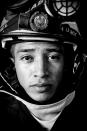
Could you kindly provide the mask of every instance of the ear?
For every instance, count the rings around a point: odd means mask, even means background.
[[[13,69],[15,72],[15,60],[12,56],[10,59],[12,63],[10,64],[13,64]]]

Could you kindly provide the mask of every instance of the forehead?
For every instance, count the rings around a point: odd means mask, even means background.
[[[56,43],[51,42],[53,43],[49,42],[24,42],[16,44],[13,46],[14,48],[15,53],[19,53],[23,51],[23,52],[28,50],[29,52],[29,50],[32,51],[44,51],[54,49],[58,49],[58,51],[61,47],[60,44]]]

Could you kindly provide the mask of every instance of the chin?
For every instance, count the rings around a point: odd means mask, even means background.
[[[32,99],[40,103],[45,103],[49,101],[52,97],[53,96],[41,95],[43,96],[39,95],[41,96],[32,97]]]
[[[31,99],[37,102],[43,103],[50,100],[53,96],[55,94],[52,92],[27,92],[27,93]]]

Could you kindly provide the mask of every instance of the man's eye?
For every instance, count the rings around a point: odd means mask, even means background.
[[[25,61],[29,63],[33,61],[34,59],[32,56],[28,55],[29,56],[25,56],[20,59],[24,61]]]
[[[54,54],[56,55],[51,55],[49,56],[49,60],[58,61],[60,59],[60,55],[58,54]]]

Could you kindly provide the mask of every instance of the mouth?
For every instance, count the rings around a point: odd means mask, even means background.
[[[52,85],[52,84],[43,83],[41,84],[36,84],[31,86],[35,88],[37,92],[44,93],[42,92],[47,92],[51,89]]]

